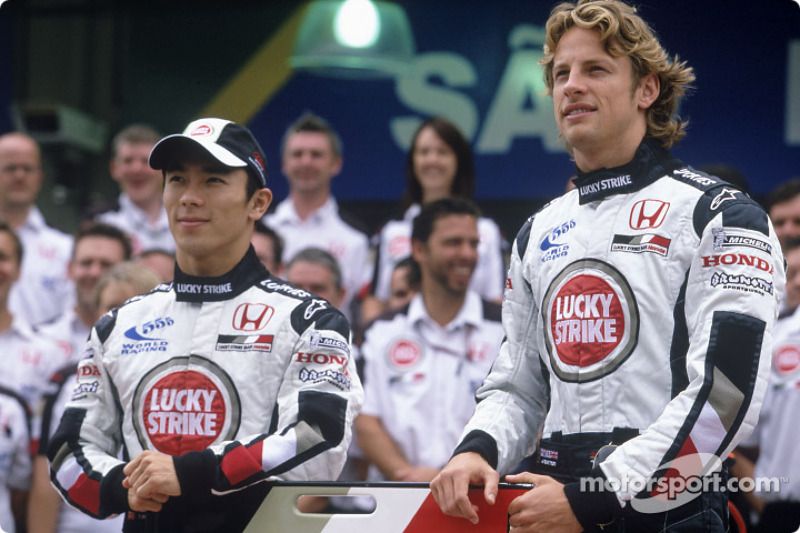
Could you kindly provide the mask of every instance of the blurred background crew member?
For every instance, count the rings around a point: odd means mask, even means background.
[[[41,437],[39,449],[33,463],[33,478],[28,506],[28,533],[109,533],[122,530],[122,516],[106,520],[97,520],[63,503],[59,495],[50,484],[49,469],[46,451],[50,437],[57,426],[67,402],[73,394],[76,384],[77,361],[73,360],[51,376],[39,433]],[[91,308],[95,310],[95,319],[120,306],[131,297],[148,292],[158,285],[159,281],[155,274],[127,260],[107,269],[94,284],[91,297]],[[79,234],[76,243],[87,242],[91,237],[81,238]],[[120,233],[127,242],[127,237]]]
[[[175,254],[163,249],[154,248],[142,251],[134,257],[135,263],[147,269],[156,275],[162,283],[167,283],[173,281],[175,266]]]
[[[389,221],[381,230],[378,237],[376,265],[373,282],[371,286],[372,298],[366,300],[363,309],[365,322],[374,317],[384,309],[389,298],[390,279],[395,264],[411,253],[411,222],[425,204],[446,197],[473,198],[475,184],[475,175],[473,155],[469,143],[455,125],[443,118],[435,117],[424,121],[415,132],[407,157],[406,170],[407,181],[402,206],[404,212],[401,219]],[[489,218],[481,217],[478,223],[479,238],[478,263],[469,287],[487,300],[501,302],[505,272],[502,248],[503,242],[498,225]]]
[[[162,201],[162,173],[149,167],[148,158],[151,150],[160,137],[159,133],[148,125],[134,124],[123,129],[112,140],[112,156],[109,167],[111,177],[119,186],[121,190],[117,204],[110,209],[97,215],[96,220],[117,226],[129,235],[135,253],[154,248],[175,252],[175,243],[169,230],[167,218]]]
[[[342,277],[339,265],[335,258],[329,253],[319,248],[305,248],[297,253],[287,265],[286,270],[286,279],[294,285],[327,300],[332,305],[338,308],[344,300],[345,291],[342,285]]]
[[[257,221],[255,226],[251,241],[257,256],[261,262],[273,276],[282,276],[283,268],[282,258],[284,245],[281,237],[271,228],[266,226],[262,221]]]
[[[358,442],[366,457],[378,469],[369,476],[394,481],[430,481],[449,459],[464,426],[474,409],[474,393],[491,367],[503,336],[499,305],[484,300],[468,287],[478,261],[479,233],[479,210],[471,201],[461,198],[444,198],[424,205],[413,222],[412,251],[421,273],[421,289],[406,308],[380,316],[367,328],[361,350],[365,363],[365,405],[355,424]]]
[[[61,363],[76,362],[81,357],[91,328],[97,317],[97,311],[95,305],[95,286],[102,275],[113,266],[131,258],[131,245],[127,236],[117,227],[99,223],[91,223],[82,227],[75,236],[73,250],[68,269],[68,274],[75,287],[74,307],[66,311],[55,321],[43,325],[38,329],[42,335],[55,341],[63,348],[65,357]]]
[[[800,238],[800,178],[794,178],[783,183],[774,189],[767,197],[767,202],[769,216],[772,221],[773,226],[782,246],[791,238]]]
[[[33,325],[52,320],[71,304],[71,285],[67,275],[67,267],[72,249],[72,239],[64,233],[48,226],[42,214],[35,204],[44,178],[39,147],[33,137],[20,133],[11,133],[0,136],[0,219],[5,220],[19,237],[25,250],[19,281],[14,287],[10,296],[9,307],[20,318]]]
[[[299,250],[310,247],[318,247],[330,252],[340,263],[345,296],[340,309],[349,319],[353,318],[351,304],[372,277],[368,238],[351,216],[342,212],[331,192],[331,183],[334,177],[340,173],[343,161],[341,139],[327,121],[311,113],[306,113],[289,126],[283,140],[282,153],[282,170],[289,183],[289,197],[276,206],[275,212],[264,217],[265,224],[273,229],[282,237],[284,244],[284,262],[290,261]]]
[[[0,385],[0,419],[2,426],[0,433],[0,480],[0,531],[11,533],[25,531],[25,508],[30,482],[31,469],[30,456],[30,411],[25,401],[15,391]]]

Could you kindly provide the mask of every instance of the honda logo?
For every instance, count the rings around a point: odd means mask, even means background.
[[[656,228],[662,224],[669,209],[669,203],[658,200],[648,199],[636,202],[631,209],[629,224],[632,229],[641,230]]]
[[[235,330],[250,332],[262,330],[268,324],[275,312],[274,308],[268,305],[251,303],[245,303],[239,305],[236,309],[233,318],[232,326]]]

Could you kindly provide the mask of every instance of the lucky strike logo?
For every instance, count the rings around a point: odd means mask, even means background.
[[[201,124],[196,127],[192,131],[189,135],[193,137],[202,136],[210,136],[213,132],[213,128],[208,124]]]
[[[583,367],[599,362],[611,353],[618,345],[625,326],[625,319],[619,297],[609,283],[597,276],[589,274],[582,274],[572,278],[559,290],[552,302],[551,323],[552,335],[559,358],[566,364]]]
[[[773,359],[773,367],[776,372],[781,375],[784,375],[792,373],[800,366],[800,347],[795,345],[785,345],[779,347],[775,352]]]
[[[145,430],[152,444],[157,450],[172,455],[178,455],[187,451],[204,449],[214,443],[221,434],[226,417],[226,406],[222,393],[212,380],[200,372],[192,370],[187,370],[170,373],[159,379],[146,392],[143,399],[143,417]]]
[[[625,277],[614,267],[606,262],[594,259],[582,259],[569,264],[554,277],[545,294],[541,308],[547,350],[551,369],[564,382],[586,382],[601,378],[615,371],[633,352],[638,342],[639,326],[639,314],[635,296]]]
[[[415,364],[421,358],[421,348],[417,343],[407,340],[400,340],[393,345],[389,351],[390,362],[399,367],[408,367]]]

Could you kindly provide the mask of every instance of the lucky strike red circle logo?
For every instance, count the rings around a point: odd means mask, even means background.
[[[407,236],[397,236],[390,239],[388,247],[390,257],[403,258],[411,253],[411,239]]]
[[[773,360],[773,364],[776,371],[781,374],[789,374],[796,370],[800,364],[800,347],[793,345],[786,345],[778,348],[775,353]]]
[[[213,134],[213,129],[210,125],[206,124],[200,124],[191,131],[190,136],[194,137],[197,136],[205,136]]]
[[[190,370],[172,372],[156,381],[144,395],[143,415],[144,428],[154,448],[169,455],[179,455],[186,452],[203,450],[215,442],[222,432],[226,417],[226,409],[225,400],[219,388],[206,376],[199,372]]]
[[[406,367],[413,365],[418,361],[421,355],[421,350],[418,344],[407,340],[400,340],[389,350],[389,355],[391,362],[397,366]]]
[[[565,364],[586,367],[603,360],[619,345],[625,329],[625,318],[620,299],[613,287],[600,277],[589,274],[581,274],[572,278],[564,284],[556,294],[551,303],[551,332],[558,356]]]

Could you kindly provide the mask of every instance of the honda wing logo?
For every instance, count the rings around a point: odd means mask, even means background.
[[[645,230],[659,227],[663,222],[669,209],[670,204],[659,200],[649,199],[645,199],[635,203],[631,209],[629,223],[631,229],[640,230]]]
[[[242,303],[236,309],[233,318],[232,325],[235,330],[250,332],[262,330],[269,322],[275,313],[274,308],[268,305],[252,303]]]

